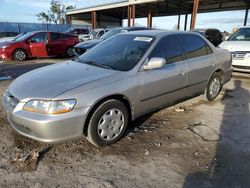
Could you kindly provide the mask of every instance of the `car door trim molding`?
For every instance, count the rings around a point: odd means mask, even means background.
[[[208,82],[207,81],[206,79],[205,81],[203,81],[190,85],[180,88],[167,92],[157,95],[150,97],[140,100],[140,102],[144,102],[155,98],[160,97],[164,95],[166,95],[170,93],[171,93],[184,89],[197,85],[204,83]]]

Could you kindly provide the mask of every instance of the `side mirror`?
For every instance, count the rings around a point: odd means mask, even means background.
[[[164,58],[154,57],[150,59],[147,64],[143,66],[143,70],[151,70],[155,69],[160,68],[166,65],[166,60]]]

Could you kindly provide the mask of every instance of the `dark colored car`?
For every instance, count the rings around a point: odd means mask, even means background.
[[[219,30],[217,29],[195,29],[191,31],[199,33],[207,38],[213,45],[217,47],[217,46],[223,42],[223,36]]]
[[[120,28],[116,28],[112,29],[106,33],[98,39],[94,39],[89,41],[82,42],[73,47],[75,48],[74,49],[75,55],[79,56],[86,52],[88,50],[95,46],[101,42],[119,33],[124,32],[134,31],[143,30],[149,30],[148,28],[144,27],[118,27]]]
[[[0,30],[0,38],[11,37],[15,37],[19,34],[16,32],[1,32]]]
[[[30,32],[18,37],[13,40],[0,43],[0,59],[8,59],[12,60],[23,61],[29,58],[34,57],[62,56],[65,55],[71,57],[74,55],[73,48],[79,41],[77,36],[72,35],[63,33],[43,31],[39,31],[37,32]]]
[[[90,30],[86,29],[72,28],[70,29],[68,29],[65,33],[71,34],[74,35],[78,35],[76,36],[83,34],[87,34],[90,32],[88,31]]]

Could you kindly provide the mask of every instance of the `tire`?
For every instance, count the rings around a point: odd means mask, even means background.
[[[127,107],[120,101],[113,99],[104,102],[95,110],[92,116],[89,121],[88,125],[87,134],[87,138],[89,142],[98,147],[111,145],[112,144],[118,141],[123,135],[127,127],[129,120],[129,113]]]
[[[214,73],[212,77],[211,77],[209,81],[206,89],[205,90],[205,97],[207,101],[213,101],[219,94],[222,88],[222,80],[221,76],[217,73]]]
[[[65,50],[67,51],[65,52],[67,57],[73,57],[75,54],[73,48],[74,47],[69,47]]]
[[[27,60],[28,56],[26,51],[22,49],[16,49],[13,54],[13,59],[16,61],[23,61]]]

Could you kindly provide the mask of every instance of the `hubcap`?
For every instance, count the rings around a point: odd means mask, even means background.
[[[25,52],[19,50],[15,53],[16,59],[20,60],[24,60],[26,56]]]
[[[214,78],[210,86],[209,91],[210,96],[213,98],[217,96],[220,90],[220,88],[221,84],[219,79],[218,78]]]
[[[118,109],[111,109],[104,113],[103,115],[100,119],[98,125],[98,134],[101,139],[105,141],[109,141],[113,140],[119,136],[123,129],[124,125],[124,114]]]

